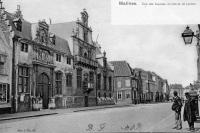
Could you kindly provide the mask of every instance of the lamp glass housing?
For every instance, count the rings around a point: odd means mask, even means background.
[[[182,33],[182,36],[185,44],[191,44],[193,39],[194,33],[189,27],[186,27],[185,31]]]

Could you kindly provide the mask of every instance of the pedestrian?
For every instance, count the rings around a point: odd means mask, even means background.
[[[197,119],[195,113],[195,100],[192,98],[191,97],[189,93],[187,91],[185,94],[186,98],[184,110],[184,114],[183,115],[184,121],[187,121],[189,126],[189,130],[192,131],[194,131],[195,130],[194,125],[194,121],[198,120]]]
[[[177,129],[178,130],[182,129],[181,113],[182,103],[181,98],[178,96],[177,91],[174,91],[173,95],[174,94],[173,100],[172,109],[175,113],[175,127],[173,127],[173,129]]]

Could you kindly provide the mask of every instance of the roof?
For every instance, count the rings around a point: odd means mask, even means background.
[[[17,31],[13,22],[15,19],[16,21],[16,17],[13,16],[15,15],[10,13],[6,11],[5,12],[7,16],[7,19],[11,21],[9,21],[9,25],[13,26],[12,27],[13,32],[14,31],[17,36],[25,38],[31,40],[32,39],[31,32],[31,23],[23,19],[21,19],[22,23],[22,31],[21,32]]]
[[[53,48],[58,51],[65,53],[68,55],[71,55],[70,49],[68,44],[67,40],[66,40],[62,38],[60,38],[60,37],[55,35],[56,37],[55,41],[55,45],[53,45],[54,47]]]
[[[119,76],[117,77],[124,76],[131,76],[132,75],[130,66],[129,65],[126,61],[110,61],[110,62],[114,67],[114,76]]]
[[[67,40],[71,37],[73,29],[77,28],[76,27],[76,21],[72,21],[70,22],[60,23],[54,24],[50,24],[49,27],[49,31],[66,40]]]

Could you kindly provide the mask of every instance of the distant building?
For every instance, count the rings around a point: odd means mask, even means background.
[[[117,104],[124,104],[122,103],[128,104],[129,102],[129,104],[133,103],[133,92],[132,79],[132,72],[131,68],[127,62],[125,61],[112,61],[110,62],[114,67],[114,89],[116,101]]]
[[[171,84],[169,85],[170,91],[170,98],[171,100],[174,95],[173,94],[174,91],[177,91],[179,97],[184,98],[184,94],[182,93],[184,93],[184,89],[182,85],[183,84]]]

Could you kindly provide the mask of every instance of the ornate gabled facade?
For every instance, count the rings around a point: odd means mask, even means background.
[[[11,112],[12,103],[12,99],[11,95],[12,91],[12,49],[13,51],[12,42],[12,37],[11,28],[9,25],[9,21],[6,20],[5,11],[3,7],[2,6],[2,2],[0,1],[1,6],[0,11],[0,113],[6,113]]]
[[[69,47],[68,42],[52,33],[49,32],[49,26],[44,20],[37,23],[33,24],[24,20],[19,5],[17,11],[13,14],[6,12],[4,8],[1,9],[1,25],[6,25],[9,30],[10,40],[10,44],[12,48],[12,96],[12,108],[14,112],[29,111],[35,109],[55,107],[61,107],[66,106],[65,100],[67,96],[68,91],[72,91],[73,86],[72,85],[73,59]]]
[[[97,76],[96,78],[97,82],[96,85],[97,101],[97,105],[103,105],[114,104],[114,66],[108,62],[107,61],[106,53],[105,51],[102,53],[100,48],[98,46],[96,51],[97,55],[96,58],[98,62]]]
[[[84,9],[81,13],[81,20],[77,19],[77,21],[63,23],[53,24],[50,25],[50,31],[65,39],[69,42],[69,46],[72,52],[72,54],[74,58],[74,68],[75,70],[73,76],[73,81],[74,89],[71,94],[71,98],[69,97],[71,104],[73,107],[78,106],[91,106],[96,105],[96,70],[98,66],[98,64],[96,60],[96,47],[93,42],[92,37],[92,31],[91,27],[88,26],[88,16],[89,18],[87,11]]]

